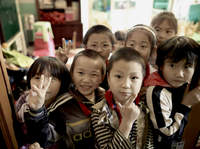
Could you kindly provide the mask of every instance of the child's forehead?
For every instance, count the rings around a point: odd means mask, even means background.
[[[85,65],[86,67],[90,67],[94,65],[96,65],[100,66],[104,65],[104,60],[99,57],[92,58],[84,55],[79,56],[76,60],[75,64],[77,64],[74,66],[80,66]]]

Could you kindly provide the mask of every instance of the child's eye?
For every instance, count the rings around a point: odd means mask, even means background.
[[[147,48],[147,46],[143,45],[140,47],[144,49],[145,48]]]
[[[108,47],[108,44],[104,44],[103,47]]]
[[[186,64],[185,67],[185,69],[188,69],[193,67],[192,64]]]
[[[168,34],[172,34],[172,32],[173,31],[169,30],[165,32]]]
[[[121,77],[121,75],[117,75],[119,74],[115,75],[116,78],[120,79]]]
[[[140,77],[134,76],[130,78],[133,80],[138,79]]]
[[[159,32],[161,30],[159,28],[155,28],[155,31]]]
[[[79,70],[78,74],[83,75],[84,73],[80,71]]]
[[[174,68],[175,66],[172,62],[170,65],[171,68]]]
[[[98,76],[98,74],[97,74],[93,73],[95,74],[90,74],[94,77]]]

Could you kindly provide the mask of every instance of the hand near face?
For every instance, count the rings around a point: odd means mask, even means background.
[[[62,49],[60,46],[57,51],[56,49],[56,58],[60,59],[62,62],[67,63],[68,59],[68,57],[69,53],[72,48],[72,44],[71,40],[66,44],[65,38],[62,38]]]
[[[29,146],[29,149],[42,149],[44,148],[40,147],[39,143],[36,142],[32,144]]]
[[[39,109],[44,105],[46,93],[51,83],[51,79],[53,78],[49,77],[46,77],[43,75],[42,74],[39,82],[39,85],[33,84],[31,84],[31,88],[29,97],[28,102],[29,105],[32,109],[37,110]]]
[[[127,102],[123,105],[121,105],[118,101],[117,104],[119,106],[121,115],[122,117],[122,121],[124,121],[128,123],[132,123],[136,120],[140,113],[140,111],[137,105],[135,105],[134,101],[136,97],[134,94],[133,96],[131,96]]]
[[[133,124],[138,117],[140,113],[140,110],[138,106],[136,105],[135,105],[134,101],[136,97],[137,96],[131,96],[129,100],[123,105],[122,105],[119,103],[117,103],[120,109],[120,111],[122,118],[121,125],[120,123],[119,129],[122,134],[124,134],[125,137],[128,138],[130,132]]]
[[[200,102],[200,86],[198,86],[190,91],[189,90],[189,85],[188,85],[185,91],[184,96],[182,101],[182,105],[183,104],[190,107],[191,106],[192,106]]]

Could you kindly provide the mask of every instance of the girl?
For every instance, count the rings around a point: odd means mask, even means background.
[[[178,31],[178,25],[177,20],[173,13],[172,12],[168,12],[164,11],[166,12],[162,12],[158,14],[153,18],[151,22],[151,26],[155,29],[157,37],[158,41],[157,39],[157,43],[158,47],[163,41],[165,41],[170,38],[176,35]]]
[[[161,45],[160,44],[168,39],[169,39],[177,34],[178,30],[177,20],[172,12],[170,12],[164,11],[166,12],[161,12],[154,17],[151,22],[151,26],[155,29],[157,38],[157,46]],[[155,64],[156,58],[157,56],[156,49],[154,50],[153,51],[151,60],[152,64],[156,65]]]
[[[41,57],[35,60],[34,62],[29,69],[27,76],[27,83],[29,90],[24,93],[17,101],[15,105],[16,107],[16,111],[19,122],[23,124],[24,126],[24,112],[27,112],[30,108],[29,104],[33,104],[30,102],[35,102],[39,104],[40,102],[44,102],[45,107],[48,108],[50,104],[56,100],[60,95],[68,91],[69,84],[71,83],[71,77],[69,72],[65,65],[65,64],[53,57],[49,57],[45,56],[46,57]],[[43,101],[39,101],[39,98],[34,100],[31,99],[34,98],[37,93],[36,88],[40,88],[45,89],[46,93],[42,100],[45,100]],[[40,86],[41,81],[44,86]],[[27,136],[23,138],[27,141]],[[24,144],[25,142],[21,141],[23,142],[18,144]],[[20,140],[24,140],[21,137]],[[39,96],[43,96],[42,94]]]
[[[91,108],[100,102],[103,97],[104,93],[103,89],[99,88],[99,85],[102,81],[105,75],[105,62],[103,58],[96,52],[92,50],[83,50],[75,56],[70,71],[73,81],[73,85],[70,87],[70,91],[62,96],[57,100],[53,103],[49,109],[49,115],[44,105],[45,104],[34,102],[29,105],[30,109],[25,115],[25,119],[28,129],[29,134],[34,137],[33,142],[39,142],[40,145],[45,148],[51,145],[51,144],[59,141],[59,148],[88,148],[94,148],[94,138],[90,126],[90,114]],[[45,90],[41,90],[40,88],[36,89],[37,94],[32,98],[40,98],[37,96],[41,94],[45,95]],[[43,82],[40,82],[40,86],[42,86]]]
[[[146,74],[147,76],[151,73],[149,72],[154,70],[151,69],[150,71],[149,65],[149,64],[151,61],[151,59],[150,59],[152,51],[153,51],[157,48],[156,45],[156,36],[154,31],[151,27],[141,24],[139,24],[135,26],[128,31],[125,42],[125,46],[133,48],[139,52],[143,57],[144,58],[147,65],[147,70]]]
[[[145,119],[146,117],[142,109],[146,108],[141,105],[136,105],[134,101],[138,94],[142,85],[143,79],[145,75],[145,69],[146,65],[144,60],[142,56],[138,52],[130,48],[126,47],[118,50],[112,55],[109,61],[107,70],[108,70],[107,78],[110,90],[106,92],[105,97],[105,101],[104,106],[93,110],[92,116],[92,127],[93,127],[96,139],[96,146],[103,149],[108,148],[118,148],[122,149],[133,148],[152,148],[153,146],[152,142],[154,141],[150,138],[145,123]]]
[[[147,102],[150,112],[150,117],[152,122],[155,129],[156,140],[158,148],[178,148],[183,146],[183,142],[181,142],[183,131],[185,126],[187,122],[188,115],[190,111],[190,107],[195,104],[199,102],[199,100],[196,95],[200,96],[199,95],[199,89],[195,89],[190,92],[185,92],[187,84],[190,83],[195,70],[196,65],[198,56],[197,53],[199,47],[198,43],[191,39],[187,37],[179,36],[175,36],[160,45],[157,52],[158,56],[156,62],[158,66],[158,71],[150,75],[147,81],[149,81],[146,96]],[[194,96],[196,98],[190,98]]]

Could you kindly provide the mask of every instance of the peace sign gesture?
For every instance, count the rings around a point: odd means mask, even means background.
[[[56,54],[56,57],[65,63],[68,61],[68,57],[69,53],[72,48],[72,43],[70,39],[69,41],[66,45],[66,42],[65,38],[62,38],[62,49],[60,46],[58,49],[55,54]]]
[[[45,103],[45,99],[46,93],[51,83],[51,79],[53,78],[49,77],[45,77],[44,75],[41,75],[41,77],[39,81],[39,84],[38,85],[34,84],[31,84],[31,88],[29,96],[28,101],[29,106],[33,109],[36,110],[40,109],[44,104]]]

